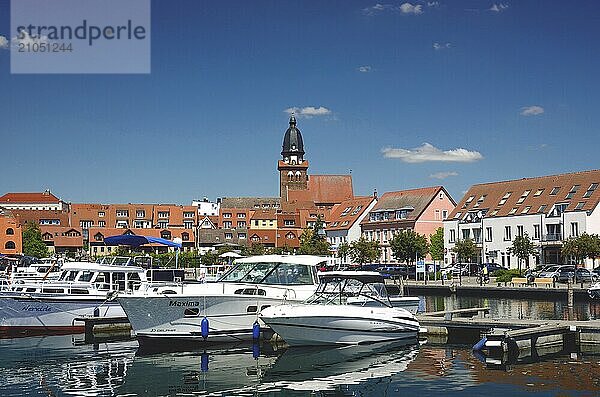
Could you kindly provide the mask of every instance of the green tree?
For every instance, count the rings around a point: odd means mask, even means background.
[[[242,255],[247,256],[260,255],[264,255],[266,251],[266,249],[263,244],[253,242],[249,247],[247,246],[242,249]]]
[[[587,258],[592,258],[593,260],[600,255],[600,237],[597,235],[591,235],[584,233],[577,237],[571,237],[564,242],[562,247],[561,252],[564,257],[570,256],[575,258],[577,265]]]
[[[343,243],[342,243],[338,246],[337,255],[338,258],[342,259],[342,262],[347,262],[347,257],[350,255],[351,249],[350,245],[346,242],[345,242]]]
[[[467,238],[462,240],[457,240],[454,247],[452,249],[453,252],[457,254],[458,261],[459,263],[464,262],[472,262],[472,260],[477,254],[479,250],[475,243],[471,239]]]
[[[378,241],[370,241],[363,237],[360,237],[360,239],[351,243],[350,246],[350,250],[349,254],[353,261],[361,266],[366,263],[374,262],[379,258],[380,254],[380,247]]]
[[[429,250],[429,244],[426,237],[417,233],[412,230],[402,230],[398,233],[394,234],[394,235],[390,242],[390,247],[395,258],[408,264],[409,263],[419,259],[423,259],[427,254]]]
[[[212,251],[207,251],[201,258],[201,263],[204,265],[214,265],[218,263],[219,257],[217,253]]]
[[[319,215],[313,227],[306,228],[300,237],[300,246],[297,253],[308,255],[330,255],[330,244],[328,243],[324,234],[318,233],[323,230],[323,223]]]
[[[436,261],[440,261],[444,259],[444,234],[443,227],[441,227],[436,230],[436,232],[430,236],[430,247],[429,251],[432,259]]]
[[[523,260],[527,265],[529,257],[537,252],[537,250],[535,246],[529,237],[527,233],[522,236],[516,236],[512,242],[512,246],[508,248],[508,252],[516,256],[519,260],[518,265],[518,269],[520,273],[522,265]]]
[[[40,229],[37,223],[31,222],[27,222],[22,233],[22,237],[23,251],[24,255],[40,258],[47,257],[49,253],[48,254],[48,249],[42,238]]]

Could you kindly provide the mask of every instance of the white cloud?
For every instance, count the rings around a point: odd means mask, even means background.
[[[294,113],[297,117],[302,117],[309,118],[317,116],[323,116],[332,114],[331,110],[325,107],[321,106],[317,108],[312,106],[306,107],[291,107],[284,110],[284,112],[290,114]]]
[[[427,2],[427,6],[429,7],[433,7],[436,8],[440,6],[440,3],[437,1],[430,1],[432,2]]]
[[[358,71],[362,73],[368,73],[372,71],[372,67],[368,65],[364,65],[357,68]]]
[[[544,108],[540,106],[534,105],[533,106],[523,107],[522,106],[520,114],[523,116],[530,116],[539,115],[544,113]]]
[[[509,8],[509,5],[501,3],[496,4],[495,2],[488,11],[497,12],[501,12]]]
[[[443,151],[428,143],[425,143],[421,146],[413,149],[391,148],[390,147],[382,149],[383,156],[386,158],[395,158],[408,163],[419,163],[431,161],[450,162],[474,162],[483,159],[483,156],[478,151],[471,151],[461,148],[452,149]]]
[[[429,177],[432,178],[437,179],[441,179],[439,180],[445,179],[451,176],[458,176],[458,173],[454,171],[442,171],[444,172],[439,172],[431,174]]]
[[[387,11],[394,12],[399,12],[403,14],[413,14],[415,15],[423,13],[423,6],[418,4],[413,5],[413,4],[407,2],[397,6],[390,4],[383,4],[377,3],[373,6],[367,7],[362,10],[363,14],[370,16],[376,15]]]
[[[451,43],[447,42],[446,43],[442,43],[434,42],[433,45],[434,50],[439,51],[437,50],[442,50],[451,48]]]
[[[9,43],[8,39],[4,36],[0,35],[0,48],[3,49],[8,49],[9,47]]]

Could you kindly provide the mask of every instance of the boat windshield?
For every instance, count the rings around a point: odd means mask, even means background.
[[[257,284],[286,285],[309,285],[314,284],[314,273],[309,265],[287,263],[265,262],[258,262],[254,263],[241,263],[231,269],[218,280],[220,282],[239,282]]]
[[[311,304],[335,305],[358,304],[366,305],[374,302],[382,306],[392,307],[386,291],[385,285],[381,283],[365,283],[357,279],[351,278],[330,278],[320,284],[314,294],[306,300],[306,303]]]

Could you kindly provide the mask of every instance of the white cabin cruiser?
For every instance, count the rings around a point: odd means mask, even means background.
[[[257,331],[258,313],[269,306],[278,305],[286,301],[303,301],[314,293],[318,284],[317,270],[327,259],[322,257],[296,255],[265,255],[235,260],[234,266],[215,283],[200,283],[186,282],[176,287],[170,286],[162,286],[140,290],[132,295],[120,295],[116,298],[125,311],[140,344],[163,341],[196,342],[230,342],[254,338]]]
[[[286,341],[290,345],[362,344],[412,339],[416,340],[419,329],[419,324],[414,315],[405,309],[393,307],[387,295],[383,277],[377,272],[360,271],[320,272],[320,284],[314,295],[302,303],[281,305],[267,308],[261,311],[260,318]]]
[[[597,283],[592,284],[588,290],[588,295],[593,299],[600,299],[600,282],[595,282]]]
[[[166,272],[174,276],[179,273],[182,278],[183,270],[146,269],[135,264],[134,258],[111,257],[110,262],[68,262],[63,265],[59,279],[40,282],[25,282],[12,284],[8,290],[0,292],[0,333],[72,333],[83,332],[84,324],[74,319],[84,317],[124,317],[125,314],[119,304],[110,298],[114,292],[131,292],[139,289],[142,285],[150,287],[153,279],[164,279],[159,272]]]

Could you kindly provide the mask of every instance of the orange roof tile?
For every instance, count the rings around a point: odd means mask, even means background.
[[[328,220],[327,230],[348,230],[355,222],[366,210],[374,199],[373,197],[368,196],[366,197],[356,197],[351,200],[347,200],[334,207]]]
[[[61,201],[56,196],[49,192],[40,192],[24,193],[18,192],[20,193],[7,193],[0,197],[0,203],[58,203]]]
[[[593,211],[600,201],[600,189],[596,187],[600,184],[600,170],[593,170],[580,172],[487,183],[473,185],[467,192],[450,215],[448,219],[455,219],[460,212],[460,219],[464,218],[468,212],[483,211],[485,217],[496,217],[542,213],[548,214],[555,204],[563,203],[567,204],[566,211]]]
[[[288,201],[322,203],[326,203],[335,204],[353,198],[352,175],[310,175],[308,181],[308,185],[306,190],[290,190],[288,193]]]

